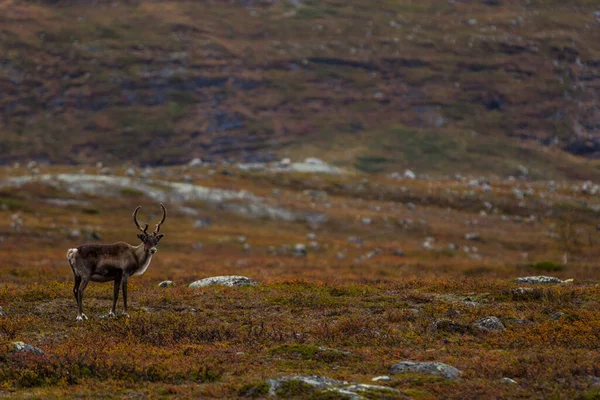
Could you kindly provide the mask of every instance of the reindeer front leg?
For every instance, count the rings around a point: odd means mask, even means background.
[[[115,317],[116,313],[116,306],[119,294],[120,287],[122,282],[122,276],[119,275],[114,281],[114,285],[113,300],[111,311],[110,311],[108,316],[111,317]]]
[[[89,282],[89,277],[85,276],[83,277],[82,278],[81,283],[78,289],[78,315],[76,319],[78,321],[87,320],[88,318],[83,312],[83,307],[82,303],[83,299],[83,293]]]
[[[124,303],[123,314],[125,317],[129,317],[129,315],[127,311],[127,276],[123,276],[122,283],[123,299]]]

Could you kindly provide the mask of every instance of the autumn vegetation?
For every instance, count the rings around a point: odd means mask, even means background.
[[[172,167],[153,172],[166,180],[181,181],[185,175],[199,185],[247,190],[296,212],[325,212],[327,220],[314,226],[301,220],[287,222],[242,216],[205,204],[167,204],[170,213],[161,231],[166,235],[146,274],[130,279],[130,318],[105,319],[112,300],[112,285],[93,283],[86,290],[84,303],[90,320],[77,323],[71,272],[65,257],[67,249],[87,239],[73,236],[73,230],[93,231],[107,243],[121,240],[136,243],[131,211],[140,203],[144,219],[158,218],[161,209],[142,194],[131,193],[114,198],[71,193],[39,183],[0,188],[0,304],[7,316],[0,319],[0,339],[4,347],[0,364],[0,385],[3,396],[51,398],[59,397],[108,398],[128,396],[179,398],[260,398],[268,396],[268,379],[289,375],[320,375],[353,382],[370,383],[374,376],[389,374],[390,365],[403,360],[444,362],[464,372],[459,380],[416,374],[392,375],[392,381],[380,383],[398,389],[408,398],[597,398],[591,377],[599,375],[600,318],[597,312],[600,299],[596,267],[597,255],[594,197],[581,192],[579,183],[490,179],[490,192],[469,185],[469,179],[392,179],[383,175],[350,174],[337,176],[241,171],[234,166]],[[189,282],[216,275],[244,275],[259,281],[258,286],[187,288]],[[315,391],[297,382],[287,384],[276,394],[284,398],[345,398]],[[566,284],[534,285],[516,283],[514,278],[532,275],[549,275],[574,281]],[[507,329],[489,333],[472,328],[474,321],[487,316],[499,317]],[[11,343],[18,340],[43,349],[44,355],[11,352]],[[181,205],[193,208],[212,222],[208,227],[194,228],[195,219],[182,211]],[[308,245],[306,257],[296,257],[279,249],[301,243]],[[0,169],[3,181],[32,172],[21,167]],[[39,173],[77,172],[79,168],[41,167]],[[531,189],[524,198],[516,198],[514,188]],[[57,206],[56,199],[76,200],[73,206]],[[170,279],[176,286],[161,289],[157,283]],[[11,226],[14,214],[23,220],[22,227]],[[465,240],[470,231],[479,234],[478,240]],[[423,246],[427,237],[435,238],[430,249]],[[515,379],[517,385],[500,382],[504,377]],[[97,168],[86,167],[87,173],[97,174]],[[568,263],[563,264],[564,251],[569,251]],[[125,169],[115,168],[112,173],[122,175]],[[565,238],[566,220],[571,237]],[[362,256],[379,248],[371,258]]]

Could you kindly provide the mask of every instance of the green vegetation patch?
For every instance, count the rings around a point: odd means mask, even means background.
[[[379,156],[361,156],[357,158],[355,164],[355,168],[363,172],[373,173],[380,172],[384,170],[386,164],[390,162],[391,160],[385,157]]]
[[[528,267],[535,270],[548,272],[557,271],[561,271],[567,268],[563,265],[552,261],[540,261],[528,265]]]
[[[341,350],[328,348],[307,344],[294,344],[290,345],[277,346],[269,350],[270,354],[287,358],[309,360],[315,360],[327,362],[334,362],[358,357],[349,352]]]
[[[240,397],[255,398],[260,398],[266,396],[269,392],[269,386],[267,382],[262,381],[255,383],[247,384],[241,387],[238,393]]]

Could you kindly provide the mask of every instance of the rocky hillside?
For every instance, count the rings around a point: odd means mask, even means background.
[[[594,178],[600,174],[595,158],[600,152],[600,111],[597,106],[600,87],[600,7],[593,1],[528,0],[378,1],[377,5],[357,0],[130,1],[32,1],[0,0],[0,145],[0,163],[33,160],[43,163],[77,164],[102,161],[111,165],[128,161],[142,165],[182,164],[195,157],[211,160],[267,161],[285,156],[296,158],[313,156],[363,171],[391,171],[405,167],[446,174],[474,171],[510,175],[523,163],[534,176],[553,178]]]

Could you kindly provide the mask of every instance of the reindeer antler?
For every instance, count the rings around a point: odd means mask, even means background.
[[[149,225],[145,223],[144,222],[145,227],[142,229],[138,221],[137,220],[137,214],[141,207],[142,206],[138,206],[135,210],[133,214],[133,219],[135,224],[138,229],[144,233],[148,233],[146,232],[147,230]]]
[[[165,221],[167,213],[166,210],[165,206],[161,203],[160,202],[161,209],[162,207],[163,215],[161,221],[157,224],[155,229],[155,233],[159,233],[161,224]]]

